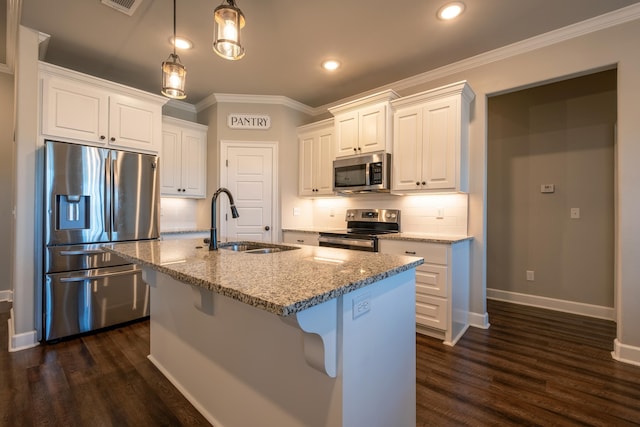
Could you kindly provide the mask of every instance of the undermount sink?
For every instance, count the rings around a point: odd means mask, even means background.
[[[273,253],[297,249],[299,249],[298,247],[281,245],[263,244],[252,242],[231,242],[219,244],[219,249],[223,249],[238,252],[242,252],[254,254],[264,254]]]

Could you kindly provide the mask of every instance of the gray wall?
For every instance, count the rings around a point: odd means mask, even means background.
[[[487,288],[608,307],[614,307],[614,127],[616,120],[616,69],[490,98],[488,104]],[[555,184],[555,192],[544,194],[540,191],[541,184]],[[580,219],[570,219],[570,208],[580,208]],[[535,271],[535,281],[526,281],[526,269]]]
[[[14,222],[12,213],[13,187],[14,182],[13,153],[14,144],[13,139],[14,80],[13,75],[0,72],[0,108],[0,200],[4,201],[0,205],[0,300],[4,299],[1,292],[12,290],[12,285],[13,237]]]

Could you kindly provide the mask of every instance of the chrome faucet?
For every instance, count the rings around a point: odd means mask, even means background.
[[[211,226],[210,233],[209,250],[218,250],[217,234],[216,223],[216,201],[220,193],[226,193],[228,197],[230,203],[230,207],[231,213],[233,218],[238,218],[239,214],[234,203],[233,197],[229,190],[221,186],[214,194],[212,198],[211,207]]]

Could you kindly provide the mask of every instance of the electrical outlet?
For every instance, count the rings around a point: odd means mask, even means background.
[[[301,212],[300,208],[298,207],[294,207],[293,210],[293,216],[300,216]]]
[[[526,280],[529,281],[534,281],[535,279],[534,271],[530,270],[527,270],[526,273]]]
[[[353,320],[360,316],[370,311],[371,307],[370,294],[366,293],[352,300],[352,304]]]
[[[330,208],[329,212],[329,216],[333,218],[334,216],[335,218],[335,212],[334,208]]]
[[[444,208],[437,208],[436,213],[436,219],[443,219],[444,217]]]
[[[580,208],[571,208],[570,211],[570,218],[573,219],[580,219]]]

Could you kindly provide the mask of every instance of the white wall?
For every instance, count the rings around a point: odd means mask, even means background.
[[[6,201],[0,204],[0,241],[5,243],[0,248],[0,300],[9,299],[12,286],[12,264],[13,260],[12,249],[14,223],[13,204],[5,202],[13,199],[13,184],[14,180],[13,155],[14,144],[13,140],[14,118],[14,80],[13,75],[0,72],[0,93],[4,94],[0,100],[0,200]]]

